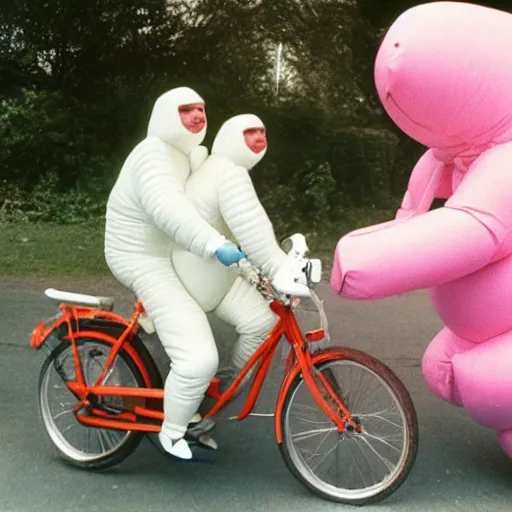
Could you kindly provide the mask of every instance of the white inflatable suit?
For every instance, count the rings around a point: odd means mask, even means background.
[[[171,360],[171,369],[165,382],[164,421],[162,431],[172,440],[182,439],[187,426],[197,409],[218,365],[218,358],[206,314],[182,285],[171,264],[170,256],[173,243],[178,243],[200,258],[210,258],[226,239],[201,217],[184,193],[184,185],[190,173],[189,158],[193,149],[201,143],[205,135],[206,127],[195,135],[183,126],[178,112],[178,106],[204,102],[193,90],[184,87],[168,91],[156,101],[149,123],[147,137],[135,147],[126,160],[108,199],[106,216],[105,255],[108,266],[116,278],[135,293],[146,309]]]
[[[258,153],[253,152],[247,145],[244,138],[244,131],[251,128],[265,128],[262,122],[257,116],[246,114],[233,117],[222,125],[213,143],[211,154],[200,168],[193,171],[185,186],[186,195],[195,206],[200,215],[223,236],[238,243],[251,263],[272,279],[284,265],[290,264],[289,259],[277,243],[272,225],[256,194],[249,172],[264,156],[266,148]],[[240,370],[265,338],[277,320],[268,303],[259,293],[240,276],[237,269],[226,267],[214,260],[208,261],[193,254],[181,245],[176,244],[172,252],[172,261],[177,274],[187,290],[205,312],[211,312],[236,329],[239,337],[232,354],[232,362],[235,369]]]

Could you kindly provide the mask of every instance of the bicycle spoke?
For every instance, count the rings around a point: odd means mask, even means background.
[[[110,377],[113,373],[115,367],[113,365],[107,372],[105,376],[102,381],[101,385],[106,385]]]
[[[390,462],[387,458],[381,455],[365,437],[360,437],[361,441],[366,443],[367,445],[374,454],[388,467],[388,469],[392,471],[395,467],[396,466]]]
[[[302,422],[304,423],[308,423],[317,425],[322,424],[332,424],[332,422],[331,420],[321,421],[316,421],[303,418],[299,417],[297,417],[297,420]],[[295,415],[294,416],[295,418]]]
[[[366,433],[362,435],[366,438],[369,438],[374,440],[379,441],[398,453],[400,453],[401,450],[395,446],[394,446],[387,441],[386,441],[384,437],[375,436],[370,434],[366,432]],[[388,436],[393,438],[396,436]]]
[[[359,401],[360,397],[363,392],[364,387],[363,385],[364,375],[360,373],[359,374],[358,381],[358,385],[356,388],[356,393],[354,394],[351,393],[351,398],[350,407],[353,411],[358,409]],[[352,368],[349,372],[349,377],[352,373]],[[351,386],[347,386],[347,389],[351,390]],[[352,382],[352,378],[351,377],[350,382]]]
[[[122,437],[124,436],[124,432],[120,431],[105,430],[103,431],[105,435],[109,440],[111,445],[113,446],[119,442],[118,440],[123,438]]]
[[[323,444],[329,435],[330,432],[327,432],[317,447],[316,451],[312,455],[309,460],[317,454],[317,452]]]
[[[54,416],[54,420],[56,420],[61,417],[65,415],[73,412],[73,407],[69,409],[61,412]]]
[[[381,412],[373,413],[357,413],[357,416],[361,419],[377,418],[382,421],[387,423],[392,426],[402,429],[402,425],[399,424],[394,422],[389,419],[382,416],[382,410]]]
[[[295,407],[303,410],[317,414],[318,414],[319,406],[318,406],[315,401],[315,406],[304,404],[297,404]],[[297,412],[293,414],[298,414],[298,412]]]
[[[407,418],[393,389],[372,370],[355,361],[339,359],[326,364],[320,370],[343,404],[358,421],[362,428],[361,433],[348,429],[340,433],[317,404],[311,405],[312,396],[303,381],[299,381],[290,399],[290,404],[286,412],[286,441],[292,462],[302,477],[314,488],[346,499],[348,504],[354,498],[374,495],[385,489],[403,467],[408,454],[406,447],[409,437],[406,433]],[[332,405],[338,414],[337,406]]]
[[[354,402],[353,409],[362,410],[365,408],[363,406],[369,398],[375,398],[376,392],[380,387],[377,381],[373,380],[370,384],[366,384],[362,387],[362,391],[358,397],[358,401],[356,405]],[[364,376],[362,380],[367,380]]]
[[[367,486],[366,481],[366,480],[363,473],[362,473],[360,468],[352,451],[353,450],[349,450],[350,455],[356,468],[361,480],[363,483],[363,485]]]
[[[103,437],[103,430],[98,428],[97,435],[100,444],[101,452],[103,453],[107,452],[107,451]]]
[[[326,452],[324,453],[320,453],[316,452],[312,454],[311,455],[307,460],[306,462],[312,461],[313,459],[317,457],[321,457],[320,462],[316,462],[315,468],[318,468],[327,457],[334,450],[339,442],[339,439],[338,442]],[[318,449],[322,446],[329,434],[328,432],[318,447]],[[309,468],[313,470],[313,466],[309,466],[311,467]]]
[[[86,444],[87,450],[85,450],[89,453],[95,453],[90,449],[91,445],[91,430],[89,427],[86,432]]]
[[[75,427],[79,426],[79,424],[77,423],[73,423],[69,425],[62,430],[62,433],[64,433]]]
[[[44,375],[41,385],[40,405],[44,424],[52,440],[62,454],[68,459],[86,464],[94,463],[118,451],[135,432],[123,431],[116,432],[82,425],[74,416],[73,409],[76,403],[69,395],[74,396],[67,386],[62,386],[62,376],[54,369],[55,365],[68,381],[74,373],[74,360],[72,356],[72,345],[63,346],[62,351],[48,367],[48,371]],[[110,348],[93,339],[85,341],[86,346],[80,345],[79,350],[86,384],[92,384],[103,369],[109,353]],[[118,356],[106,374],[103,383],[112,382],[119,386],[134,387],[140,386],[137,379],[123,357]]]
[[[295,440],[299,440],[297,441],[308,439],[317,435],[324,433],[328,433],[337,431],[337,427],[331,427],[333,428],[328,428],[311,430],[298,433],[293,435],[292,438]]]

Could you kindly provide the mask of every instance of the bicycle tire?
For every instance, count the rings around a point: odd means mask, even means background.
[[[407,428],[406,442],[407,450],[404,461],[400,470],[388,484],[387,486],[374,494],[362,497],[350,497],[342,493],[328,492],[320,487],[297,466],[296,457],[292,456],[292,450],[296,450],[290,445],[289,429],[286,420],[295,392],[303,381],[300,370],[285,391],[285,397],[282,412],[278,419],[283,435],[282,441],[279,445],[280,452],[288,469],[296,479],[314,494],[324,499],[339,503],[361,506],[380,501],[395,492],[404,482],[412,469],[417,455],[418,447],[419,428],[417,416],[413,401],[404,384],[389,367],[372,356],[355,348],[331,348],[321,352],[322,359],[314,365],[319,370],[328,367],[329,363],[341,361],[348,361],[358,364],[374,373],[387,384],[404,415]],[[319,359],[315,354],[314,361]]]
[[[70,349],[71,345],[69,341],[63,341],[57,345],[45,360],[40,372],[37,391],[38,399],[39,413],[47,434],[57,451],[59,458],[77,468],[90,471],[99,471],[111,468],[120,464],[135,451],[144,437],[145,433],[140,431],[127,431],[126,439],[112,452],[96,458],[90,461],[84,461],[78,460],[67,454],[54,442],[45,419],[45,413],[43,409],[43,384],[48,373],[53,368],[53,364],[64,351]],[[154,361],[139,337],[135,336],[129,342],[137,352],[151,382],[152,387],[157,388],[161,387],[161,377]],[[136,381],[139,387],[145,387],[145,381],[136,364],[124,348],[118,352],[118,357],[126,364]],[[110,348],[111,344],[103,340],[91,337],[77,339],[77,343],[81,345],[92,341],[97,344]]]

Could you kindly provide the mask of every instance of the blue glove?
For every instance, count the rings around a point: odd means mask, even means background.
[[[215,251],[215,255],[220,262],[224,265],[229,266],[237,262],[246,257],[246,256],[236,245],[231,242],[225,242]]]

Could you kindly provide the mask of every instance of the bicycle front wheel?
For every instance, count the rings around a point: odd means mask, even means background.
[[[345,348],[330,352],[314,365],[325,377],[342,402],[363,430],[359,433],[349,427],[342,434],[320,408],[310,392],[300,373],[296,377],[288,389],[280,421],[283,434],[280,450],[287,466],[296,478],[318,496],[336,502],[355,505],[362,505],[379,501],[394,492],[404,482],[414,463],[418,447],[418,421],[412,400],[404,385],[388,367],[368,354],[352,349]],[[337,414],[342,415],[325,391],[321,393]]]

